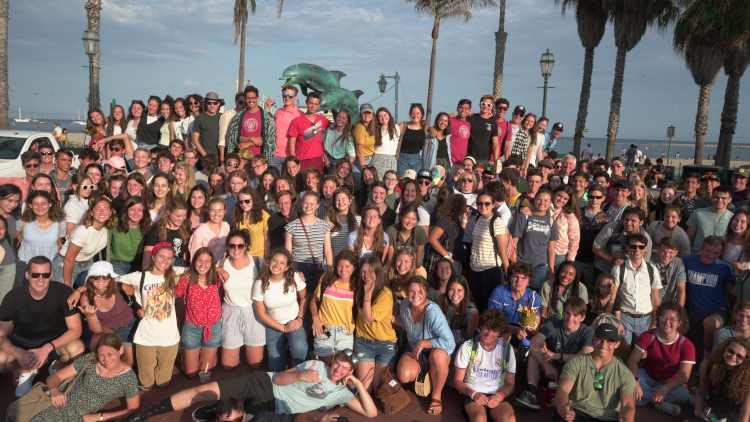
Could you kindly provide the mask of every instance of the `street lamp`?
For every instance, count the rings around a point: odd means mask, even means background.
[[[82,39],[85,51],[89,58],[89,74],[90,78],[89,97],[89,108],[91,109],[99,107],[99,101],[94,84],[94,58],[99,48],[99,40],[98,33],[89,28],[84,33]]]
[[[555,62],[553,54],[552,55],[547,47],[547,51],[543,53],[540,62],[541,72],[544,79],[544,87],[537,87],[544,89],[542,117],[546,117],[546,112],[547,92],[548,88],[555,88],[553,87],[548,87],[548,80],[551,75],[553,67]]]
[[[386,78],[390,78],[394,79],[395,87],[395,101],[394,114],[394,118],[398,123],[398,88],[400,81],[400,77],[396,71],[394,76],[386,76],[382,73],[378,83],[379,89],[382,94],[386,91],[387,83]]]
[[[670,162],[671,144],[672,138],[674,137],[675,133],[675,127],[672,125],[667,128],[667,136],[669,139],[668,151],[667,155],[668,161],[667,160],[667,165],[668,167]]]

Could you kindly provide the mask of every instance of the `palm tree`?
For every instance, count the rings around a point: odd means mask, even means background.
[[[594,50],[602,40],[609,16],[606,0],[562,0],[562,11],[564,16],[567,7],[575,7],[579,38],[585,50],[582,87],[580,96],[578,114],[575,129],[573,153],[576,157],[580,156],[582,143],[585,129],[588,110],[588,104],[590,96],[594,61]],[[555,0],[555,4],[559,4],[561,0]]]
[[[234,44],[237,44],[238,38],[240,39],[240,52],[239,75],[239,89],[243,88],[244,80],[245,50],[246,30],[246,26],[248,18],[248,1],[250,4],[252,13],[255,14],[256,8],[256,0],[235,0],[233,15],[233,25],[235,30],[234,35]]]
[[[607,133],[607,143],[606,158],[610,161],[614,155],[615,140],[617,135],[620,115],[626,56],[628,52],[634,48],[642,38],[648,28],[653,25],[657,25],[663,29],[673,16],[675,7],[670,0],[609,0],[610,12],[610,20],[614,22],[615,40],[617,51],[610,112]]]
[[[456,19],[462,19],[467,23],[472,17],[471,10],[498,6],[493,0],[406,0],[407,3],[412,5],[418,13],[426,13],[434,18],[434,24],[432,32],[432,50],[431,55],[426,118],[427,122],[431,122],[436,53],[436,44],[438,36],[440,22]]]
[[[508,34],[504,31],[505,11],[506,0],[500,0],[500,15],[499,30],[495,33],[496,45],[496,51],[494,72],[493,95],[495,99],[502,98],[503,71],[505,46]]]
[[[101,9],[102,9],[101,0],[88,0],[85,6],[89,28],[98,34],[100,33]],[[98,47],[93,59],[93,79],[92,83],[94,88],[93,92],[94,94],[94,99],[92,99],[91,104],[95,107],[100,107],[100,101],[99,83],[100,79],[100,68],[99,66],[101,53],[101,49]]]
[[[731,160],[732,142],[737,124],[737,117],[739,104],[740,80],[744,73],[750,62],[750,44],[745,36],[744,42],[745,46],[744,50],[739,46],[730,49],[726,52],[726,56],[724,64],[724,70],[728,77],[727,85],[725,93],[725,100],[721,118],[721,126],[719,140],[719,146],[718,157],[714,163],[728,169]]]
[[[9,12],[9,0],[0,0],[0,130],[9,130],[8,114],[9,106],[9,98],[8,94],[9,90],[8,77],[8,34]]]

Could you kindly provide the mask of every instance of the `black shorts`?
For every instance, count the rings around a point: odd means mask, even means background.
[[[273,392],[273,384],[269,375],[265,372],[257,371],[253,371],[217,381],[221,399],[232,397],[236,398],[244,402],[244,408],[246,413],[255,415],[264,412],[275,412],[275,398]]]
[[[466,420],[470,420],[468,414],[465,409],[467,405],[474,402],[470,396],[463,395],[462,398],[462,404],[461,411],[463,416]],[[490,415],[490,412],[494,409],[492,409],[487,406],[483,406],[485,410],[486,414],[486,420],[491,421],[493,420]],[[506,402],[505,399],[500,403]],[[492,395],[488,395],[489,398]]]
[[[271,412],[265,412],[265,411],[254,415],[250,422],[294,422],[296,415],[282,414],[278,414]],[[337,420],[342,420],[342,417]]]
[[[8,338],[13,345],[24,350],[29,350],[38,348],[46,344],[51,341],[53,341],[60,337],[62,333],[59,335],[51,338],[39,340],[30,340],[19,336],[12,333]],[[60,358],[55,349],[48,355],[49,360],[56,360]],[[57,345],[58,348],[60,345]]]

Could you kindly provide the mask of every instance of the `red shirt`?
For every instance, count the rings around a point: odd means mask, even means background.
[[[471,127],[469,122],[464,120],[463,121],[453,117],[450,121],[451,133],[450,145],[451,159],[452,163],[461,164],[467,155],[468,142],[471,132]],[[446,172],[451,171],[446,168]]]
[[[322,157],[323,153],[322,131],[328,128],[330,123],[326,117],[322,115],[316,115],[314,124],[307,116],[303,115],[293,120],[288,131],[288,137],[296,137],[295,150],[295,156],[300,160]],[[315,131],[311,130],[313,124],[319,125]]]
[[[243,117],[241,133],[241,136],[248,137],[262,137],[261,110],[259,109],[253,113],[246,111]],[[248,149],[255,155],[261,154],[261,147],[257,146],[252,146]]]
[[[176,296],[183,297],[188,294],[185,299],[186,305],[186,321],[196,325],[204,327],[204,340],[210,340],[212,336],[211,330],[211,326],[217,322],[221,317],[221,302],[219,294],[219,289],[222,284],[221,279],[217,280],[217,284],[204,288],[197,284],[191,284],[188,290],[189,277],[185,276],[178,283],[176,290]]]
[[[664,383],[668,382],[674,378],[679,374],[679,368],[681,363],[695,363],[695,347],[688,339],[679,334],[674,342],[668,345],[663,343],[656,335],[657,328],[643,333],[637,340],[635,347],[648,354],[642,366],[655,381]]]

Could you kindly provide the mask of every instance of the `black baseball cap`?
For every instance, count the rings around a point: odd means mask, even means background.
[[[621,188],[630,189],[629,183],[624,179],[620,179],[622,180],[618,180],[613,186],[613,189]]]
[[[613,324],[607,323],[601,323],[596,329],[594,335],[596,337],[609,339],[615,341],[619,341],[619,336],[618,329]]]
[[[515,107],[513,114],[519,114],[522,116],[524,116],[526,114],[526,110],[524,106],[520,105],[519,105]]]
[[[563,132],[563,124],[559,122],[558,122],[553,125],[552,130],[557,130],[561,132]]]
[[[420,169],[417,175],[417,179],[418,179],[422,178],[431,180],[433,179],[433,175],[431,171],[427,169]]]

